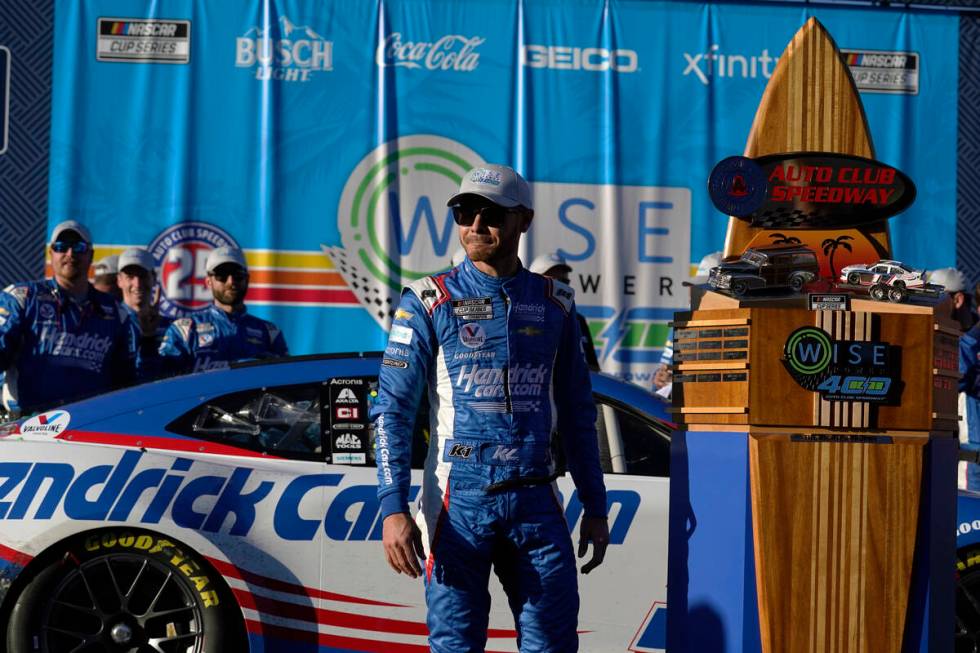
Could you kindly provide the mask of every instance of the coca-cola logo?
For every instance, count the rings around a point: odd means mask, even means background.
[[[450,70],[470,73],[478,67],[480,55],[476,50],[486,39],[478,36],[468,37],[455,34],[445,35],[433,42],[420,41],[416,42],[404,40],[401,33],[395,32],[386,37],[377,50],[376,59],[377,65],[381,67],[395,66],[416,69],[424,67],[430,70]]]

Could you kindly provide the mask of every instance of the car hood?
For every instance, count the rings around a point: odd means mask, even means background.
[[[745,272],[754,273],[758,271],[758,266],[752,263],[745,261],[737,261],[735,262],[727,263],[723,264],[718,267],[719,271],[723,273],[730,273]]]

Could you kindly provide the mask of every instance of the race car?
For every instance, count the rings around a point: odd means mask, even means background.
[[[905,264],[894,260],[880,260],[879,262],[869,267],[863,264],[857,264],[846,266],[841,270],[840,281],[853,285],[873,286],[880,283],[891,286],[901,286],[907,288],[917,288],[925,286],[924,271],[916,270]]]
[[[375,393],[381,355],[352,354],[304,357],[252,363],[131,387],[0,426],[0,648],[11,653],[77,651],[187,652],[274,651],[370,651],[406,653],[427,651],[423,582],[396,575],[384,561],[369,409]],[[610,549],[600,570],[580,577],[580,648],[584,651],[662,651],[666,644],[666,577],[669,439],[671,428],[663,402],[644,389],[602,374],[592,374],[593,392],[599,408],[599,439],[610,508]],[[517,635],[506,599],[495,580],[487,651],[517,651]],[[570,531],[576,534],[583,509],[568,475],[557,482]],[[412,493],[418,492],[426,446],[428,418],[416,419]]]

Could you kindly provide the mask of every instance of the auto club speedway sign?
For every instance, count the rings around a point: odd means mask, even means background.
[[[689,277],[691,195],[688,188],[551,183],[530,178],[536,213],[531,229],[522,241],[521,256],[526,264],[542,252],[559,251],[573,268],[571,284],[575,290],[578,309],[589,321],[602,369],[643,385],[650,384],[674,310],[687,306],[688,298],[681,282]],[[434,135],[412,135],[388,142],[367,153],[349,176],[336,211],[341,246],[322,246],[362,305],[382,329],[388,329],[403,286],[425,276],[446,270],[459,244],[457,230],[446,202],[456,191],[465,171],[485,161],[479,154],[460,142]]]

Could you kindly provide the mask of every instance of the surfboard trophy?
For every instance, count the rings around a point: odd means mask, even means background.
[[[861,102],[849,71],[828,32],[812,17],[788,44],[764,92],[743,155],[719,162],[708,181],[712,199],[730,215],[723,264],[712,271],[710,285],[694,289],[691,311],[675,314],[673,410],[679,428],[672,442],[668,571],[668,651],[856,652],[949,651],[953,648],[954,606],[957,340],[948,300],[913,269],[892,261],[887,221],[914,201],[914,182],[896,169],[876,160]]]

